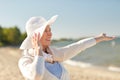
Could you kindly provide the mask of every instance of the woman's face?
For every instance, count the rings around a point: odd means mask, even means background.
[[[49,46],[51,42],[51,40],[52,34],[51,29],[49,25],[48,24],[40,40],[40,42],[43,47],[44,48]]]

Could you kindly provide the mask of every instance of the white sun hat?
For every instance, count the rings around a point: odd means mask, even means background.
[[[31,40],[33,34],[39,32],[40,32],[40,37],[42,37],[44,31],[47,25],[52,25],[55,21],[58,16],[59,15],[56,15],[54,16],[47,21],[46,19],[40,16],[36,17],[31,17],[27,22],[25,28],[26,28],[27,36],[23,42],[22,43],[20,47],[20,49],[24,49],[22,50],[27,49],[33,48]]]

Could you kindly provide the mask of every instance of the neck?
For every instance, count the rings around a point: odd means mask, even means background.
[[[52,54],[52,53],[48,46],[46,48],[45,46],[42,50],[48,54]]]
[[[47,51],[48,47],[49,46],[43,46],[42,49],[43,51]]]

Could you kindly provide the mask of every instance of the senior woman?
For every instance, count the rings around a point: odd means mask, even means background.
[[[73,57],[79,53],[87,48],[94,46],[95,44],[100,42],[103,41],[113,40],[115,37],[106,36],[106,34],[101,34],[95,37],[87,38],[71,44],[64,47],[58,48],[56,48],[50,47],[51,40],[52,34],[51,29],[51,25],[53,24],[57,17],[57,14],[47,21],[42,17],[33,17],[28,20],[26,24],[26,28],[27,36],[26,38],[21,45],[20,48],[21,49],[23,50],[23,55],[20,59],[18,65],[21,72],[25,79],[30,80],[70,80],[69,74],[68,73],[62,64],[62,62],[69,59]]]

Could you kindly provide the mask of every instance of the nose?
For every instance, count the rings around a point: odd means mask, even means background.
[[[47,35],[51,37],[52,36],[52,32],[50,30],[49,32],[48,30]]]

